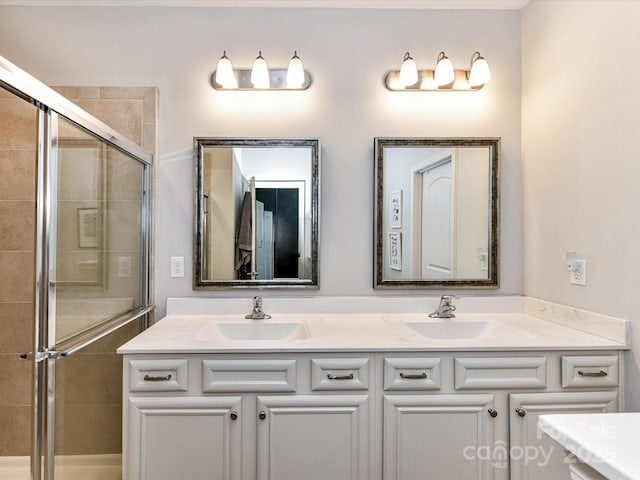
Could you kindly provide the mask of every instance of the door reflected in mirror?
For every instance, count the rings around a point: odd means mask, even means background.
[[[241,139],[195,138],[196,198],[194,288],[273,287],[317,287],[318,223],[318,189],[319,141],[315,139]]]
[[[498,192],[499,138],[424,139],[412,138],[376,138],[375,145],[376,179],[375,288],[453,287],[458,288],[498,288]]]

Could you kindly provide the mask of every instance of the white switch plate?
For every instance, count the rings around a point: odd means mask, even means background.
[[[586,259],[576,259],[576,269],[569,272],[569,283],[577,285],[586,286],[587,271],[586,266]]]
[[[131,257],[127,256],[119,256],[118,259],[117,276],[120,278],[130,278],[132,275],[132,270]]]
[[[171,278],[179,278],[184,277],[184,256],[171,256]]]

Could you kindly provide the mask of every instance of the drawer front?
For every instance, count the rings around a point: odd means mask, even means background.
[[[544,357],[484,357],[470,358],[455,358],[455,388],[459,390],[472,389],[486,389],[491,388],[496,389],[546,388],[546,361]]]
[[[258,359],[252,360],[202,360],[202,391],[206,393],[213,392],[294,392],[296,388],[296,360]]]
[[[331,390],[369,390],[369,358],[338,358],[336,359],[311,359],[311,389],[314,391]]]
[[[188,359],[161,359],[159,360],[129,360],[129,390],[132,392],[184,392],[188,391]]]
[[[384,358],[384,390],[441,390],[441,362],[440,358]]]
[[[562,388],[603,387],[617,387],[619,383],[618,366],[618,356],[564,356],[562,359]]]

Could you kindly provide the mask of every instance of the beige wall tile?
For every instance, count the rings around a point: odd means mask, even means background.
[[[37,110],[34,106],[19,98],[0,98],[0,149],[24,149],[33,150],[37,143]]]
[[[0,406],[0,456],[20,456],[29,455],[31,450],[31,410],[30,406]]]
[[[0,265],[2,265],[2,275],[0,275],[0,302],[32,302],[34,294],[34,254],[31,252],[0,252]]]
[[[57,454],[78,454],[121,453],[121,429],[121,404],[107,405],[82,405],[66,403],[64,407],[64,440],[56,445]]]
[[[30,361],[21,360],[16,354],[0,354],[0,383],[3,387],[3,392],[0,396],[0,405],[29,405],[31,401],[32,365]]]
[[[2,303],[0,306],[0,353],[10,353],[16,355],[27,352],[32,350],[33,338],[34,316],[34,305],[31,303]],[[4,391],[7,386],[0,383],[0,391]]]
[[[51,87],[56,91],[70,100],[75,99],[95,99],[100,98],[100,87],[71,87],[61,86],[59,87]]]
[[[9,250],[22,251],[34,251],[35,247],[35,210],[36,206],[34,201],[6,201],[0,200],[0,234],[0,250],[5,251]]]
[[[100,87],[100,98],[105,99],[133,99],[138,100],[143,99],[148,89],[147,87]]]
[[[128,138],[134,142],[140,145],[142,141],[142,101],[138,100],[114,99],[102,99],[98,100],[88,99],[78,99],[76,102],[80,107],[85,109],[115,130]]]
[[[152,123],[157,126],[158,107],[159,99],[159,90],[156,88],[146,88],[144,93],[143,102],[143,118],[145,123]]]
[[[0,200],[35,200],[36,192],[36,150],[0,150]]]
[[[156,141],[157,139],[156,124],[152,123],[145,123],[143,126],[143,142],[142,146],[149,151],[156,151],[156,146],[157,148]]]
[[[122,393],[122,359],[120,355],[114,353],[104,354],[91,354],[79,353],[67,359],[66,372],[65,402],[72,404],[94,404],[99,405],[119,403]]]
[[[107,203],[107,244],[110,251],[130,251],[137,252],[140,248],[140,220],[138,212],[139,206],[139,202],[131,201],[113,201]]]

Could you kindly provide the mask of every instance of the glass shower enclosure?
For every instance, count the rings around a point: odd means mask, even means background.
[[[149,274],[152,155],[144,150],[0,56],[0,304],[0,478],[14,480],[105,480],[120,479],[122,359],[115,353],[116,348],[144,328],[154,308],[149,299]]]

